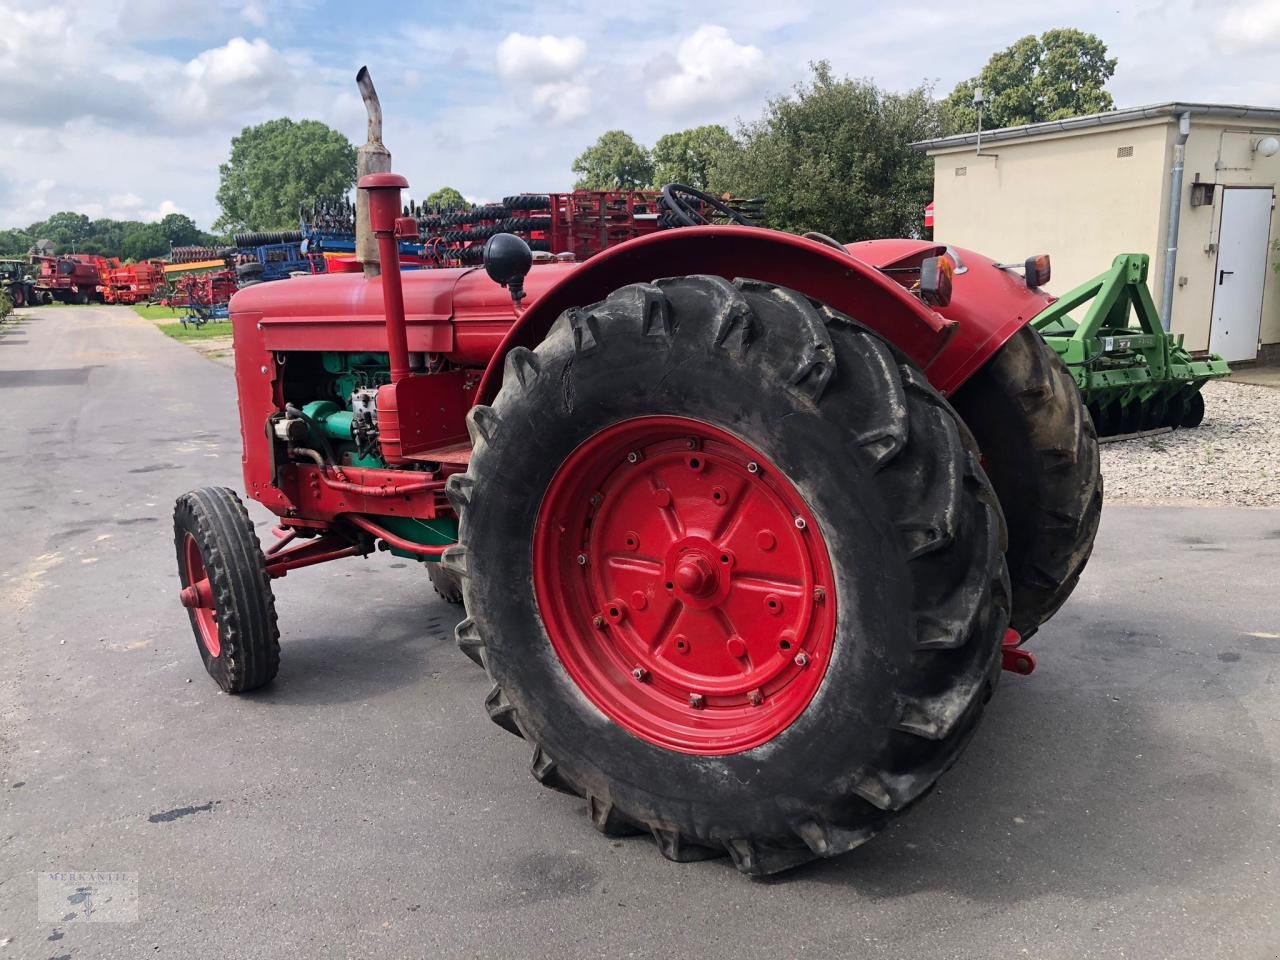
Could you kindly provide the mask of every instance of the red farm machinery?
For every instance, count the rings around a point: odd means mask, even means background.
[[[101,287],[103,302],[111,304],[138,304],[162,297],[166,290],[165,263],[160,260],[147,260],[139,262],[113,266],[105,271]]]
[[[55,302],[66,304],[86,304],[92,302],[103,302],[105,277],[112,269],[119,266],[119,260],[109,260],[101,256],[82,254],[69,254],[58,256],[33,256],[32,260],[37,266],[36,289],[44,303]]]
[[[281,655],[271,581],[301,567],[382,551],[422,561],[440,592],[466,605],[456,641],[492,682],[484,705],[493,721],[530,744],[532,775],[544,785],[584,798],[590,819],[604,835],[650,834],[665,857],[679,862],[728,855],[745,874],[765,875],[851,850],[926,793],[963,750],[1003,669],[1029,674],[1035,660],[1020,646],[1071,593],[1091,551],[1103,501],[1096,437],[1068,368],[1027,323],[1050,303],[1038,260],[1023,276],[977,254],[906,238],[846,245],[749,226],[730,207],[725,225],[707,224],[706,199],[676,189],[659,198],[655,228],[579,262],[536,261],[524,240],[499,230],[483,243],[482,266],[400,271],[399,241],[419,235],[417,218],[401,215],[402,177],[377,171],[359,179],[378,256],[360,239],[362,273],[331,273],[242,289],[231,302],[246,494],[278,517],[277,541],[264,552],[238,494],[224,488],[200,488],[177,499],[174,531],[182,594],[207,672],[229,693],[259,688],[275,677]],[[374,108],[369,139],[389,165]]]

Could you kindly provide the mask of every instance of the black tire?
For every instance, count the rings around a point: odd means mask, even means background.
[[[236,265],[236,273],[239,278],[260,278],[263,274],[264,270],[264,266],[262,262],[257,260],[251,260]]]
[[[1199,426],[1203,421],[1205,413],[1205,402],[1200,389],[1196,388],[1187,396],[1181,412],[1180,422],[1176,425],[1185,428],[1194,428]]]
[[[429,579],[436,594],[443,600],[452,604],[463,604],[463,595],[460,580],[453,572],[442,568],[439,562],[429,562],[426,564]]]
[[[262,550],[245,507],[235,493],[226,488],[207,488],[193,490],[177,499],[174,516],[175,544],[182,587],[190,586],[185,552],[187,536],[193,537],[212,588],[219,650],[212,652],[204,642],[196,610],[189,611],[196,642],[207,671],[226,693],[241,693],[268,684],[278,673],[280,655],[279,635],[273,595]]]
[[[986,471],[999,497],[1009,529],[1008,562],[1013,598],[1011,626],[1026,638],[1059,609],[1075,587],[1091,553],[1101,514],[1103,491],[1096,431],[1068,369],[1035,330],[1025,326],[950,399],[977,440]]]
[[[9,289],[12,306],[15,308],[21,308],[26,306],[27,301],[26,290],[21,284],[17,284]]]
[[[75,305],[87,305],[89,302],[89,296],[87,292],[83,291],[78,291],[74,294],[73,301]]]
[[[461,576],[469,616],[456,629],[460,648],[485,666],[494,684],[486,702],[492,720],[533,744],[532,774],[545,785],[586,798],[588,815],[603,833],[648,832],[668,859],[685,861],[729,854],[740,871],[762,876],[851,850],[928,791],[960,754],[999,675],[999,647],[1009,615],[1003,525],[998,504],[954,413],[921,374],[881,339],[848,319],[787,290],[750,281],[687,277],[623,287],[599,305],[563,314],[535,351],[517,347],[507,356],[503,386],[492,407],[476,406],[467,417],[474,445],[468,473],[450,478],[449,495],[460,515],[460,544],[446,552],[444,565]],[[675,752],[631,734],[605,717],[581,694],[550,645],[532,586],[531,539],[539,506],[556,469],[583,439],[616,422],[653,413],[695,418],[732,432],[758,449],[795,485],[814,516],[835,569],[837,612],[834,651],[820,688],[796,720],[760,747],[713,757]]]

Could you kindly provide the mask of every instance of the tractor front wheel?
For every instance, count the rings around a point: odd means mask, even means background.
[[[532,774],[544,785],[586,798],[590,818],[604,834],[649,833],[665,857],[680,861],[727,855],[747,874],[770,874],[854,848],[927,791],[960,754],[995,683],[1008,612],[1002,520],[994,494],[953,412],[919,372],[874,333],[790,290],[747,280],[687,277],[624,287],[596,306],[565,312],[536,350],[512,349],[494,406],[476,406],[467,417],[474,445],[468,473],[450,478],[449,495],[460,515],[460,545],[445,553],[444,566],[462,576],[468,616],[457,628],[459,644],[495,681],[485,704],[493,721],[532,744]]]
[[[451,572],[442,568],[439,562],[427,562],[427,570],[429,579],[436,594],[443,600],[451,604],[463,604],[462,590],[459,578]]]
[[[175,539],[183,605],[187,607],[200,654],[210,676],[228,693],[240,693],[260,687],[274,679],[279,667],[279,634],[273,596],[265,560],[251,521],[241,500],[227,488],[202,488],[183,495],[176,503],[174,517]]]

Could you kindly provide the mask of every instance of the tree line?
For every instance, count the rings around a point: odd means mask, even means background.
[[[1062,28],[1024,37],[993,55],[978,74],[961,82],[942,100],[927,83],[903,92],[885,90],[871,80],[836,75],[827,61],[812,63],[810,76],[786,94],[769,99],[758,119],[739,123],[735,132],[714,123],[665,134],[648,149],[621,128],[604,133],[572,162],[576,189],[654,189],[674,181],[717,194],[765,198],[766,226],[797,232],[817,230],[843,240],[919,234],[923,209],[932,194],[932,162],[910,143],[976,129],[975,87],[984,91],[983,126],[989,130],[1114,109],[1106,84],[1117,68],[1102,39],[1079,30]],[[316,121],[282,118],[246,128],[232,140],[229,160],[221,166],[217,199],[221,213],[213,228],[229,232],[296,229],[299,206],[311,201],[344,197],[355,185],[355,149],[344,135]],[[0,255],[23,255],[38,240],[50,239],[59,253],[73,250],[137,260],[168,253],[169,246],[218,242],[181,213],[152,224],[99,219],[65,211],[22,230],[0,230]],[[426,197],[428,207],[465,206],[463,195],[449,186]]]
[[[1100,38],[1074,29],[1056,29],[1023,38],[993,55],[979,74],[958,84],[946,98],[936,101],[928,84],[903,92],[886,91],[870,80],[836,76],[826,60],[811,64],[811,76],[786,95],[770,98],[758,120],[740,123],[735,133],[720,125],[701,126],[663,135],[648,149],[622,129],[608,131],[574,160],[575,188],[596,190],[653,189],[677,181],[717,195],[765,198],[767,226],[795,232],[816,230],[844,240],[919,234],[923,209],[932,197],[932,161],[909,144],[977,129],[976,86],[984,89],[983,125],[988,129],[1034,123],[1114,109],[1113,99],[1104,87],[1117,67]]]
[[[190,217],[178,213],[168,214],[157,222],[147,223],[139,221],[104,218],[93,219],[82,213],[62,211],[24,228],[0,230],[0,257],[24,257],[41,241],[49,241],[56,253],[85,253],[136,261],[169,255],[171,246],[196,245],[215,245],[221,239],[199,229]]]

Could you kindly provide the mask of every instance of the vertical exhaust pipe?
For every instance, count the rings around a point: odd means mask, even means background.
[[[385,174],[391,172],[391,154],[382,142],[382,113],[379,100],[367,67],[362,65],[356,76],[356,82],[366,108],[368,122],[367,142],[357,149],[357,183],[372,174]],[[362,265],[365,277],[371,279],[380,274],[378,246],[370,229],[369,192],[360,188],[356,200],[356,257]],[[398,259],[396,272],[398,277]]]

